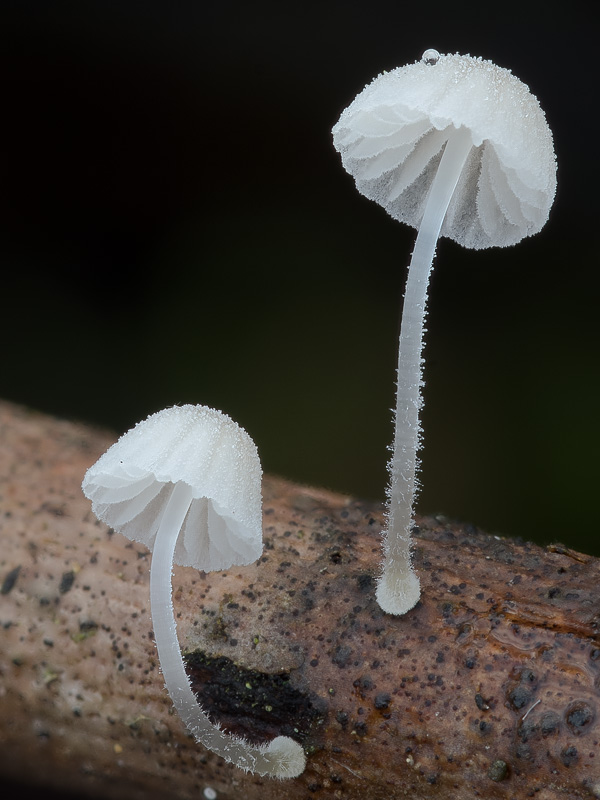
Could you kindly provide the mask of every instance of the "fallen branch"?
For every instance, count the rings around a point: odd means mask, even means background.
[[[149,613],[148,572],[150,555],[97,522],[79,488],[84,471],[114,439],[104,434],[5,404],[0,405],[0,776],[102,798],[261,798],[335,798],[373,800],[396,798],[588,798],[600,798],[600,639],[600,561],[560,546],[545,548],[492,536],[437,518],[422,519],[416,534],[415,565],[424,588],[421,603],[403,618],[382,614],[373,597],[380,555],[381,508],[354,499],[269,478],[264,481],[264,555],[255,566],[208,574],[177,567],[173,583],[180,638],[194,686],[206,710],[227,729],[259,742],[284,733],[302,742],[309,759],[303,776],[285,784],[242,773],[196,744],[173,712],[157,666]]]

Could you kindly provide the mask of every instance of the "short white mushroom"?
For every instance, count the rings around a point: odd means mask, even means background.
[[[399,350],[395,434],[390,469],[383,569],[377,586],[377,600],[384,611],[401,615],[413,607],[420,597],[420,583],[411,566],[411,532],[421,431],[419,412],[422,405],[422,347],[427,289],[438,236],[446,236],[469,249],[511,245],[539,231],[548,219],[556,188],[556,164],[551,133],[537,99],[511,72],[483,59],[459,55],[443,55],[428,49],[419,62],[380,75],[357,96],[333,128],[333,139],[346,170],[354,177],[358,191],[383,206],[391,216],[418,229],[405,292]]]
[[[279,778],[291,778],[301,774],[305,766],[303,747],[289,737],[279,736],[266,745],[253,746],[243,739],[227,734],[209,721],[191,689],[178,642],[172,602],[171,576],[173,562],[208,571],[249,564],[262,554],[261,468],[257,450],[250,436],[225,414],[207,407],[186,405],[166,409],[151,416],[123,435],[86,473],[82,486],[96,516],[127,537],[142,543],[153,551],[150,579],[151,613],[159,660],[168,691],[178,712],[188,728],[203,745],[244,770]]]

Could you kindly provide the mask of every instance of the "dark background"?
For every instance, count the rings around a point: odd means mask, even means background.
[[[559,191],[544,232],[510,249],[470,252],[442,239],[430,291],[420,512],[443,513],[496,532],[545,542],[557,540],[600,555],[597,518],[598,388],[598,104],[596,40],[582,3],[564,4],[559,15],[543,3],[486,4],[410,4],[388,0],[312,3],[111,1],[3,2],[0,6],[0,90],[2,99],[0,165],[1,342],[0,396],[56,414],[122,430],[168,404],[191,402],[220,407],[245,427],[257,442],[265,471],[375,499],[384,497],[401,296],[415,234],[358,194],[332,146],[330,131],[343,108],[378,72],[417,60],[426,48],[480,55],[512,70],[538,96],[554,134],[559,166]]]

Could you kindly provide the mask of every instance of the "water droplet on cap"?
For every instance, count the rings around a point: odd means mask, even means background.
[[[423,54],[421,59],[425,64],[429,65],[433,65],[437,63],[440,57],[440,53],[434,49],[427,49]]]

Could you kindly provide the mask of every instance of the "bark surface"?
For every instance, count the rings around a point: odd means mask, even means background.
[[[600,797],[600,561],[558,545],[545,548],[482,533],[471,526],[453,524],[440,517],[419,519],[414,562],[422,583],[423,597],[415,609],[399,619],[382,613],[373,596],[380,555],[381,506],[267,477],[264,482],[264,554],[255,565],[211,574],[176,567],[173,582],[179,636],[193,684],[205,709],[227,729],[257,742],[285,733],[302,742],[309,760],[304,775],[285,784],[243,773],[194,743],[173,711],[157,663],[149,611],[149,553],[97,522],[80,490],[83,473],[117,437],[0,403],[0,778],[103,798],[197,798],[386,800],[390,798],[520,800],[529,796],[544,800]]]

